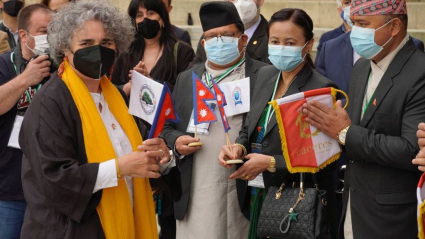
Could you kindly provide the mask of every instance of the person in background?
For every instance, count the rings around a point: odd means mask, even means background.
[[[112,82],[117,85],[122,86],[125,93],[129,96],[131,87],[131,83],[129,74],[134,70],[161,83],[166,84],[173,90],[178,74],[186,69],[194,56],[194,52],[191,46],[181,41],[177,40],[172,30],[172,25],[170,24],[168,12],[173,8],[169,6],[167,12],[165,1],[161,0],[131,0],[128,10],[128,14],[134,23],[137,30],[136,39],[132,42],[129,52],[119,57],[115,63],[112,75]],[[153,187],[156,191],[157,203],[157,209],[159,224],[161,226],[160,239],[174,239],[175,235],[176,221],[174,215],[173,202],[170,196],[163,192],[163,190],[158,190],[159,186],[152,184]],[[142,121],[147,128],[151,128],[148,123]]]
[[[2,13],[3,21],[0,25],[0,31],[7,33],[8,37],[7,38],[7,42],[9,45],[9,49],[13,49],[17,44],[18,40],[18,22],[17,17],[19,12],[24,6],[24,0],[0,0],[0,12]],[[7,51],[8,50],[0,52],[0,54],[1,54]]]
[[[175,35],[177,39],[181,41],[186,43],[191,46],[191,40],[189,32],[174,25],[172,25],[172,28]],[[168,12],[170,15],[170,13],[173,8],[173,7],[171,4],[172,0],[163,0],[163,1],[166,6]]]
[[[134,29],[129,17],[113,7],[98,1],[78,1],[64,6],[53,16],[48,28],[48,36],[53,60],[61,65],[59,69],[37,94],[27,112],[22,124],[19,140],[23,152],[22,179],[27,206],[22,232],[22,238],[64,238],[69,239],[92,238],[146,238],[153,239],[158,238],[158,234],[151,188],[148,177],[165,181],[173,170],[178,172],[178,168],[173,166],[173,159],[164,141],[158,138],[144,140],[134,119],[128,112],[126,95],[113,85],[106,75],[111,69],[117,55],[127,51],[134,34]],[[181,181],[175,179],[170,188],[178,189]]]
[[[261,83],[257,80],[253,93],[252,104],[243,128],[235,142],[231,147],[223,145],[219,157],[219,164],[228,169],[226,161],[237,158],[244,158],[248,159],[242,166],[238,167],[237,171],[230,175],[230,179],[237,179],[238,186],[238,194],[243,196],[245,211],[249,211],[251,221],[248,239],[257,239],[257,226],[258,218],[268,187],[273,186],[280,187],[283,182],[287,185],[292,185],[292,182],[299,182],[300,174],[292,174],[288,171],[283,155],[280,137],[276,119],[272,106],[268,102],[301,92],[321,88],[336,87],[334,83],[317,72],[310,55],[314,43],[313,22],[306,12],[300,9],[287,8],[274,13],[269,22],[269,40],[268,51],[270,60],[273,65],[261,68],[258,73],[261,77]],[[333,163],[316,174],[317,182],[320,188],[327,191],[328,208],[330,212],[335,202],[334,188],[331,174],[337,163]],[[247,186],[247,181],[255,179],[261,173],[264,179],[263,184],[265,188]],[[306,174],[305,187],[314,187],[314,183],[310,174]],[[330,216],[327,220],[330,225],[337,225],[338,219]],[[247,156],[245,152],[250,152]]]
[[[116,60],[112,77],[112,82],[121,87],[128,96],[131,88],[131,72],[134,70],[161,83],[167,83],[171,90],[173,90],[176,80],[178,74],[186,69],[194,56],[193,49],[187,44],[177,40],[172,30],[172,26],[169,20],[169,16],[165,5],[162,0],[131,0],[128,10],[128,14],[132,20],[137,30],[135,39],[130,46],[129,52],[122,55]]]
[[[62,7],[70,2],[74,2],[76,0],[42,0],[41,3],[42,4],[48,6],[51,10],[56,11],[57,11]]]
[[[233,2],[242,21],[245,29],[245,33],[248,37],[248,43],[246,47],[246,52],[250,58],[264,62],[269,62],[267,51],[268,37],[268,23],[266,19],[260,14],[261,7],[264,3],[265,0],[230,0],[228,1]],[[196,56],[190,64],[189,68],[199,63],[204,63],[207,59],[206,54],[201,42],[204,38],[203,34],[199,41],[196,52]]]
[[[337,12],[340,17],[341,17],[342,21],[342,25],[330,31],[326,32],[321,36],[319,40],[319,44],[317,47],[317,52],[316,56],[319,56],[323,45],[326,41],[333,39],[345,33],[350,31],[352,26],[352,23],[349,17],[350,8],[351,0],[336,0],[337,6]],[[317,59],[316,61],[315,60],[317,66]]]
[[[354,24],[350,34],[351,43],[354,49],[361,57],[354,66],[351,76],[348,94],[350,102],[346,111],[342,109],[340,101],[334,109],[313,101],[304,105],[304,111],[308,116],[306,121],[345,146],[347,162],[344,182],[343,207],[339,231],[339,238],[351,239],[355,238],[370,239],[374,238],[397,239],[415,239],[418,234],[416,189],[421,173],[411,161],[419,152],[417,133],[418,125],[425,117],[425,68],[421,67],[425,59],[425,54],[416,47],[412,39],[407,33],[408,18],[406,0],[365,0],[352,2],[350,14]]]
[[[173,95],[175,101],[176,111],[180,119],[179,123],[167,122],[161,134],[181,158],[179,166],[181,171],[183,192],[181,200],[174,204],[174,210],[177,221],[177,239],[246,239],[249,227],[249,215],[241,210],[242,206],[236,206],[243,204],[238,198],[235,181],[229,179],[229,175],[235,171],[231,168],[223,169],[215,162],[221,147],[226,141],[221,118],[209,125],[209,135],[200,135],[196,138],[186,131],[193,111],[192,84],[192,71],[204,82],[212,76],[209,84],[212,88],[212,79],[217,83],[236,81],[250,76],[250,93],[254,87],[259,68],[268,64],[251,59],[245,51],[248,36],[244,34],[244,26],[235,6],[229,2],[217,1],[202,3],[199,14],[205,38],[200,42],[207,53],[208,60],[181,73],[177,80]],[[235,139],[241,128],[245,114],[239,114],[227,118],[231,128],[229,135],[231,142]],[[189,147],[189,143],[201,141],[205,144],[201,147]],[[219,115],[217,107],[214,112]]]
[[[40,54],[39,50],[48,48],[48,44],[41,44],[37,39],[42,39],[46,40],[47,35],[47,26],[50,20],[51,10],[45,6],[39,4],[35,4],[23,8],[18,16],[19,44],[13,50],[0,55],[0,159],[0,238],[6,238],[11,239],[20,238],[21,229],[24,218],[26,204],[22,187],[21,176],[22,152],[12,134],[14,127],[14,121],[26,112],[31,103],[34,96],[50,76],[50,69],[51,65],[47,55],[42,55],[32,59],[36,54]]]

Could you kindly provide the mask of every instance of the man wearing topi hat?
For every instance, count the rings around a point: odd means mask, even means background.
[[[229,2],[208,2],[202,4],[199,14],[205,38],[201,42],[206,52],[207,61],[181,73],[177,79],[173,94],[177,114],[180,119],[179,123],[167,123],[162,133],[168,144],[176,150],[176,154],[181,157],[179,165],[182,176],[182,188],[183,192],[181,200],[173,205],[177,221],[177,239],[247,239],[249,227],[248,212],[240,212],[244,202],[245,195],[240,195],[241,201],[238,202],[238,194],[242,192],[236,190],[236,182],[228,178],[235,171],[235,167],[225,169],[216,162],[222,146],[227,144],[221,117],[215,122],[211,123],[208,129],[209,134],[199,134],[196,139],[187,130],[193,110],[193,99],[191,95],[192,91],[192,70],[205,83],[211,87],[211,79],[218,83],[235,82],[250,76],[250,87],[252,91],[259,68],[267,64],[251,59],[245,52],[248,37],[244,33],[244,26],[233,3]],[[244,113],[227,117],[227,120],[231,126],[229,133],[230,141],[234,142],[242,127]],[[189,147],[188,144],[201,141],[204,146]],[[227,97],[228,104],[232,104],[234,99]],[[242,89],[241,94],[250,95]],[[215,111],[216,115],[220,115],[216,106]]]
[[[417,239],[416,188],[420,175],[417,167],[411,163],[419,149],[416,135],[417,125],[425,119],[425,70],[423,66],[425,55],[419,51],[407,33],[408,18],[406,0],[356,0],[352,2],[350,14],[354,25],[351,31],[350,39],[354,50],[362,57],[354,66],[351,76],[349,90],[349,104],[346,112],[340,105],[333,109],[315,102],[310,102],[305,105],[305,111],[308,115],[307,121],[321,130],[329,136],[339,140],[340,144],[345,146],[347,161],[343,202],[343,216],[340,225],[339,238],[352,239]]]

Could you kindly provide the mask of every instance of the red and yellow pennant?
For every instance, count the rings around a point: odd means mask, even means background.
[[[282,142],[282,148],[287,167],[290,173],[306,172],[315,173],[326,166],[335,161],[339,158],[341,152],[341,148],[339,144],[335,139],[331,138],[313,126],[304,121],[308,116],[302,112],[303,108],[303,104],[311,100],[316,101],[331,107],[335,107],[336,95],[339,91],[347,97],[345,93],[341,91],[330,87],[302,92],[276,100],[271,103],[276,113],[276,117],[279,128],[280,137]]]
[[[418,184],[417,190],[418,210],[418,236],[419,239],[425,239],[425,231],[424,233],[425,224],[424,226],[425,220],[425,214],[424,216],[425,210],[425,184],[424,186],[425,178],[425,173],[422,175]]]

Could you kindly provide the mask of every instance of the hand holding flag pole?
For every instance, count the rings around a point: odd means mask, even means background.
[[[215,100],[216,98],[214,94],[199,78],[194,72],[192,72],[193,92],[193,105],[194,111],[193,115],[195,128],[194,136],[197,137],[197,125],[202,123],[206,123],[215,122],[217,119],[215,114],[206,101],[211,100]],[[194,142],[187,145],[191,147],[201,146],[204,144],[201,142]]]
[[[232,154],[233,154],[232,146],[230,140],[228,132],[231,129],[225,113],[224,106],[228,104],[227,103],[224,93],[222,91],[215,82],[216,81],[212,80],[213,86],[215,93],[218,106],[223,125],[225,132],[227,144]],[[227,160],[226,163],[228,164],[232,164],[243,163],[243,160],[239,159],[236,159],[232,160]],[[212,79],[212,77],[209,78]]]

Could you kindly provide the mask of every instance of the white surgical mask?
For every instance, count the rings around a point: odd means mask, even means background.
[[[248,23],[252,22],[257,14],[257,7],[255,3],[251,0],[235,0],[237,1],[233,2],[242,21],[244,25],[248,24]]]
[[[49,45],[47,39],[47,34],[34,36],[27,32],[27,34],[34,38],[35,44],[35,45],[34,49],[31,49],[25,42],[25,44],[29,50],[30,49],[35,55],[44,55],[49,54]]]

